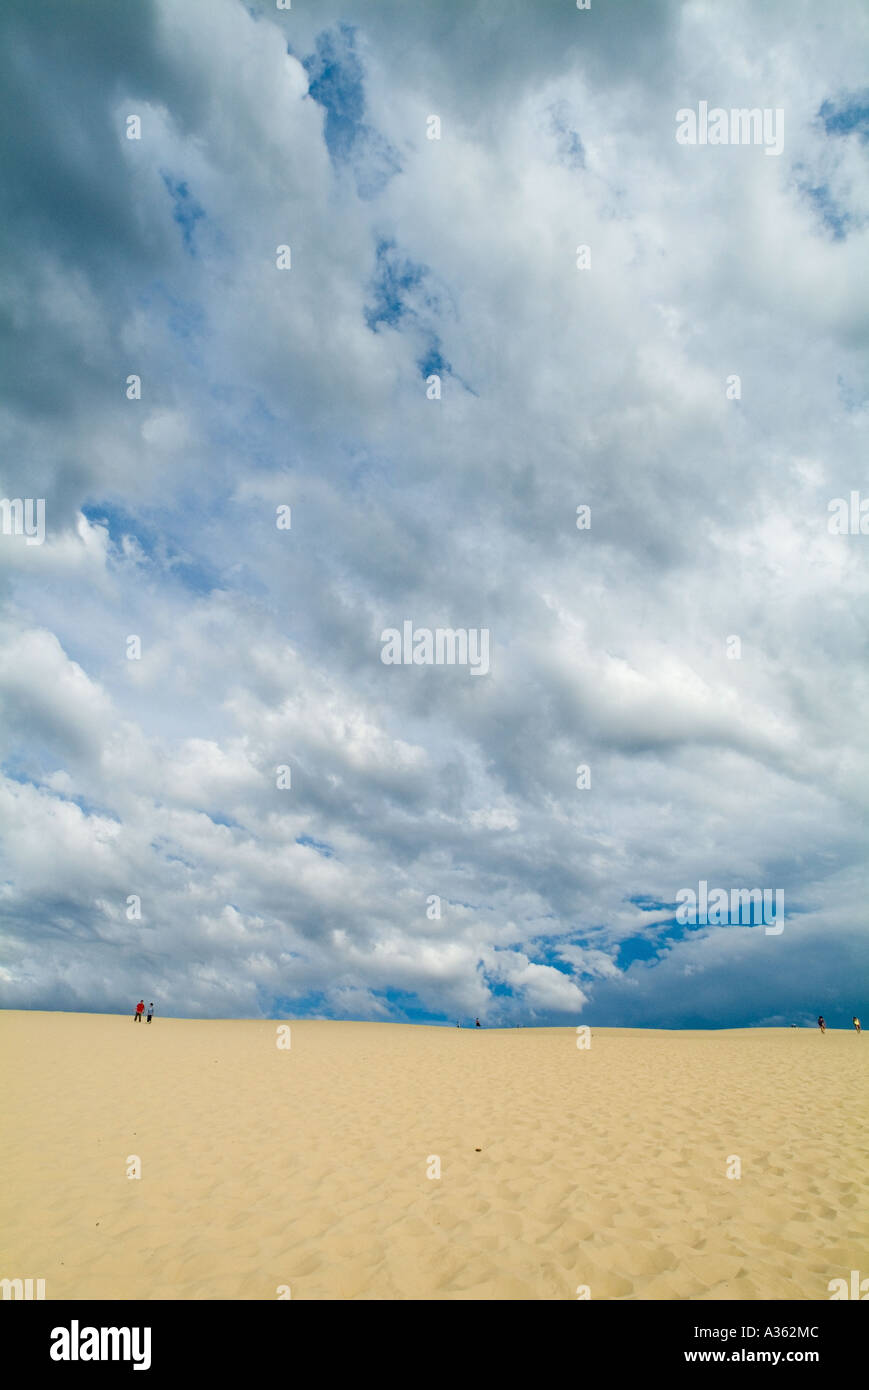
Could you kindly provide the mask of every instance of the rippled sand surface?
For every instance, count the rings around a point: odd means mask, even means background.
[[[289,1048],[279,1048],[276,1022],[155,1019],[151,1026],[118,1016],[7,1012],[0,1014],[3,1128],[0,1137],[0,1278],[45,1278],[47,1298],[120,1299],[351,1299],[575,1299],[586,1288],[591,1299],[829,1299],[829,1280],[869,1269],[869,1037],[847,1032],[779,1029],[691,1032],[592,1029],[590,1048],[579,1049],[572,1029],[469,1030],[369,1023],[292,1022]]]

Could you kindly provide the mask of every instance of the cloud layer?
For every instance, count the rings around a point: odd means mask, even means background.
[[[143,994],[168,1014],[393,1018],[689,1026],[849,1020],[866,996],[867,536],[831,534],[829,501],[867,487],[867,101],[861,68],[869,17],[854,3],[846,26],[819,26],[814,5],[602,4],[415,6],[380,0],[356,21],[337,3],[298,7],[148,0],[132,9],[102,2],[4,10],[2,160],[9,212],[0,286],[4,361],[0,497],[46,499],[45,544],[0,534],[2,1000],[6,1007],[124,1009]],[[784,110],[784,151],[676,143],[676,111],[699,104]],[[677,892],[699,884],[785,890],[785,929],[677,924]],[[381,632],[413,626],[490,631],[491,670],[381,662]]]

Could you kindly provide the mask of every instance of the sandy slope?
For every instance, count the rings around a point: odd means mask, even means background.
[[[157,1020],[149,1027],[128,1017],[8,1012],[0,1014],[3,1132],[0,1138],[0,1277],[44,1277],[47,1298],[275,1298],[278,1285],[290,1285],[293,1298],[574,1299],[578,1285],[589,1285],[592,1299],[828,1298],[827,1282],[856,1268],[869,1277],[869,1036],[788,1029],[695,1033],[595,1029],[587,1052],[567,1029],[481,1031],[360,1023],[293,1023],[291,1050],[277,1050],[275,1022]],[[741,1158],[742,1179],[725,1177],[728,1155]],[[128,1155],[141,1156],[141,1180],[126,1177]],[[425,1176],[430,1155],[441,1158],[441,1179]]]

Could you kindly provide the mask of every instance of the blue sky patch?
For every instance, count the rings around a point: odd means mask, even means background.
[[[299,845],[313,849],[324,857],[329,858],[334,857],[335,851],[333,847],[326,842],[315,840],[312,836],[305,835],[296,838],[295,842]]]
[[[135,540],[144,556],[165,575],[171,575],[186,589],[201,595],[208,595],[216,587],[227,587],[225,575],[221,580],[214,569],[202,559],[192,558],[177,548],[161,525],[155,521],[146,521],[141,513],[135,517],[116,504],[102,502],[84,504],[80,509],[91,525],[106,525],[110,541],[116,547],[120,547],[125,536],[129,536]]]
[[[309,77],[309,96],[326,109],[325,140],[330,157],[335,167],[348,166],[352,169],[360,199],[369,200],[377,196],[395,174],[402,170],[397,150],[364,119],[366,110],[363,68],[356,49],[356,28],[343,22],[333,29],[324,31],[316,38],[316,53],[302,60]]]
[[[374,274],[372,278],[373,304],[365,309],[366,324],[374,332],[382,324],[395,327],[406,314],[415,312],[406,303],[408,292],[418,288],[428,273],[428,267],[401,256],[393,240],[381,239],[377,244],[375,254],[376,258]]]
[[[825,132],[830,135],[845,136],[856,132],[864,143],[869,141],[869,91],[839,101],[825,100],[817,113],[824,124]]]
[[[421,374],[425,378],[432,374],[444,375],[452,372],[451,364],[442,356],[439,340],[434,336],[425,354],[418,362]]]
[[[196,256],[193,240],[193,232],[197,222],[205,217],[204,210],[191,195],[186,181],[177,181],[163,172],[162,179],[173,202],[173,219],[180,226],[184,245],[191,256]]]
[[[800,190],[808,199],[818,214],[822,223],[830,232],[834,240],[844,240],[852,221],[850,214],[837,205],[826,182],[816,185],[805,183],[800,185]]]

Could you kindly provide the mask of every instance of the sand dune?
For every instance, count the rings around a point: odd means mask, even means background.
[[[582,1284],[594,1299],[828,1299],[828,1282],[857,1268],[869,1276],[869,1129],[866,1100],[869,1036],[786,1029],[678,1033],[594,1028],[590,1049],[579,1050],[571,1029],[473,1030],[343,1022],[293,1022],[290,1050],[277,1049],[275,1022],[156,1019],[150,1027],[120,1016],[8,1012],[0,1014],[3,1107],[0,1277],[45,1278],[47,1298],[273,1299],[287,1285],[293,1299],[575,1299]],[[726,1177],[728,1157],[741,1159],[742,1178]],[[126,1177],[131,1155],[141,1158],[142,1178]],[[441,1178],[428,1178],[432,1155],[440,1158]]]

